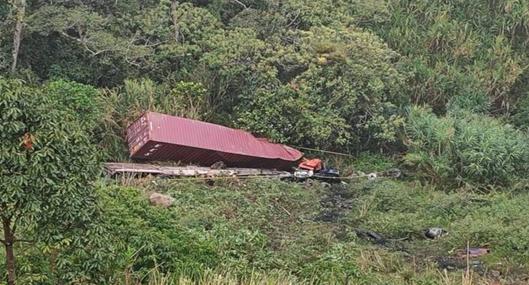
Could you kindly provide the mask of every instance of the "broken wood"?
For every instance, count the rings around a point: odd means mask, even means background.
[[[284,178],[291,177],[291,173],[284,171],[272,170],[268,169],[238,168],[212,169],[208,167],[188,166],[165,166],[149,164],[133,163],[105,163],[104,167],[107,175],[112,176],[120,174],[147,175],[152,175],[172,177],[253,177],[267,177]]]

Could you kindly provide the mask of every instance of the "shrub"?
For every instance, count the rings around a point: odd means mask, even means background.
[[[408,122],[406,126],[406,143],[409,148],[409,152],[405,157],[405,163],[413,168],[419,176],[432,182],[449,186],[459,186],[466,184],[482,187],[497,185],[502,186],[508,186],[528,169],[529,157],[529,146],[526,135],[508,125],[504,125],[498,119],[467,113],[461,113],[444,117],[437,117],[427,110],[415,106],[409,113]]]
[[[401,74],[395,62],[399,59],[397,54],[390,49],[375,36],[369,33],[350,28],[312,28],[310,31],[291,33],[291,37],[296,39],[295,44],[278,49],[269,61],[274,64],[275,78],[268,80],[255,91],[243,93],[240,102],[236,108],[240,126],[270,137],[296,144],[321,148],[358,150],[373,149],[396,142],[397,133],[403,122],[400,112],[400,106],[408,101],[401,91],[405,76]]]
[[[510,118],[510,121],[516,126],[521,129],[525,130],[529,130],[529,93],[525,93],[525,97],[521,98],[519,102],[517,102],[516,106],[515,106],[513,114]]]
[[[99,90],[91,86],[75,82],[62,80],[48,82],[44,89],[47,97],[56,102],[56,104],[62,107],[72,115],[78,118],[80,123],[89,130],[93,130],[96,126],[102,114],[103,110],[101,98]]]
[[[100,200],[101,214],[95,227],[90,228],[87,235],[79,235],[71,246],[66,250],[61,252],[58,258],[61,262],[58,268],[60,280],[68,284],[115,284],[110,280],[114,280],[122,274],[127,274],[144,281],[149,272],[154,269],[162,273],[170,272],[176,276],[183,274],[193,278],[199,275],[205,270],[217,266],[218,260],[214,241],[196,232],[183,228],[178,221],[179,213],[164,208],[154,207],[149,204],[144,193],[135,188],[111,186],[101,184],[98,190]]]

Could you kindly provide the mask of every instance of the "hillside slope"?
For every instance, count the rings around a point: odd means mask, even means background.
[[[118,285],[150,277],[150,284],[178,284],[188,280],[199,280],[203,284],[223,284],[236,281],[245,284],[301,284],[470,284],[491,284],[495,280],[502,280],[503,284],[522,284],[529,261],[526,222],[529,194],[492,193],[485,195],[466,192],[443,193],[409,182],[383,180],[375,181],[360,181],[344,185],[299,184],[266,180],[242,180],[194,181],[145,179],[141,181],[126,181],[129,186],[105,185],[100,190],[104,206],[104,219],[108,230],[102,250],[111,249],[114,253],[104,270]],[[152,191],[162,192],[176,198],[173,206],[167,209],[149,205],[146,194]],[[457,257],[458,250],[464,250],[468,243],[471,247],[488,247],[490,254],[467,260]],[[430,227],[441,227],[448,231],[447,235],[434,240],[423,237],[423,231]],[[472,274],[462,274],[468,265],[472,269]],[[378,240],[368,236],[375,233],[382,237]]]

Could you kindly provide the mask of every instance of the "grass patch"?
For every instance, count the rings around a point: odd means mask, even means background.
[[[529,195],[502,193],[478,194],[464,191],[447,193],[405,182],[384,180],[363,182],[328,188],[316,183],[311,185],[277,182],[269,180],[217,181],[213,184],[174,180],[155,180],[144,185],[139,191],[160,191],[177,198],[172,208],[156,210],[170,212],[173,224],[210,242],[218,260],[210,269],[229,280],[233,278],[253,284],[247,277],[257,275],[265,280],[268,272],[279,272],[298,283],[317,284],[377,284],[460,284],[470,277],[462,275],[467,261],[455,258],[457,250],[464,249],[467,243],[474,247],[485,246],[491,249],[490,254],[472,261],[474,273],[472,280],[498,278],[513,282],[520,277],[519,273],[527,271],[529,242],[525,238],[528,233],[525,218],[529,211],[525,206],[529,201]],[[359,228],[373,230],[389,241],[381,245],[358,238],[354,230]],[[426,239],[422,234],[425,228],[444,227],[450,234],[436,240]],[[175,274],[179,278],[189,278],[181,274]],[[119,187],[112,191],[123,191]]]
[[[54,284],[54,280],[46,276],[54,276],[65,283],[86,284],[255,284],[455,284],[493,284],[496,280],[504,284],[525,284],[524,277],[529,268],[529,247],[527,222],[529,194],[500,191],[482,194],[465,191],[444,192],[409,182],[385,180],[365,181],[328,187],[317,183],[301,184],[267,180],[232,180],[202,181],[159,179],[127,180],[126,187],[114,182],[100,185],[99,192],[102,203],[101,221],[83,239],[58,250],[59,258],[64,261],[56,267],[56,273],[50,273],[49,259],[45,247],[26,248],[20,260],[19,274],[26,284]],[[472,247],[489,247],[490,254],[470,260],[468,272],[466,259],[456,258],[457,251],[465,248],[467,243]],[[175,197],[175,203],[168,209],[149,205],[147,197],[153,190]],[[426,239],[422,233],[427,227],[442,227],[450,233],[436,240]],[[374,231],[383,237],[383,242],[363,239],[355,233],[360,229]],[[26,264],[41,264],[38,268]]]

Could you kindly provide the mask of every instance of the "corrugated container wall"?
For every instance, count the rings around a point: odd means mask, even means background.
[[[296,165],[297,161],[301,159],[303,153],[286,145],[271,143],[263,139],[257,138],[247,132],[209,123],[178,117],[152,112],[147,112],[129,127],[127,131],[127,139],[131,158],[141,160],[165,161],[169,160],[208,166],[222,160],[227,166],[236,167],[266,168],[275,169],[288,169]]]

